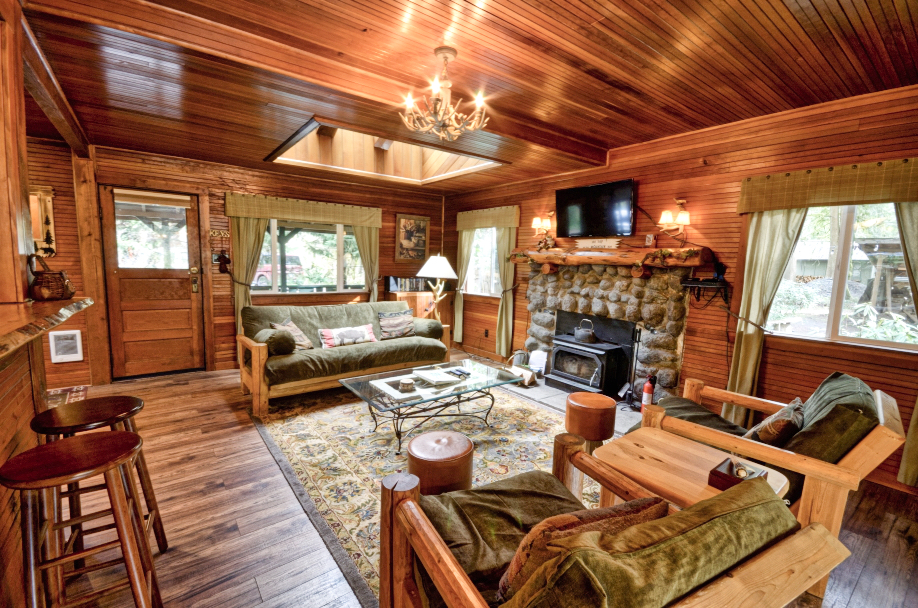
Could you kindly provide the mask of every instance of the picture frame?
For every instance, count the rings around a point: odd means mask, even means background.
[[[63,330],[59,331],[52,331],[48,333],[50,349],[51,363],[58,363],[79,361],[83,361],[83,354],[81,334],[81,330]]]
[[[422,263],[428,258],[429,248],[430,217],[402,214],[396,214],[396,229],[395,262],[413,262]]]

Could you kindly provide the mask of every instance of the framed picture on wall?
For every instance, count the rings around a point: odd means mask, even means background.
[[[412,215],[396,214],[396,239],[395,262],[423,262],[428,258],[429,238],[430,218]]]
[[[80,330],[64,330],[60,331],[53,331],[48,333],[50,346],[50,355],[52,363],[57,363],[79,361],[83,361],[83,354],[81,336]]]

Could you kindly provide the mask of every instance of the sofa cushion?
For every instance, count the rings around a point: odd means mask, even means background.
[[[547,546],[551,541],[590,531],[598,531],[608,534],[615,533],[637,524],[665,517],[668,513],[669,504],[660,497],[636,500],[609,507],[583,510],[549,517],[538,524],[528,533],[519,546],[509,566],[500,580],[498,596],[503,601],[509,600],[543,564],[557,555],[557,551]]]
[[[443,360],[446,355],[446,346],[441,342],[430,338],[408,337],[378,342],[358,344],[340,348],[325,349],[297,350],[287,355],[269,357],[265,365],[265,376],[269,386],[309,379],[344,374],[360,375],[361,371],[376,367],[415,362],[438,362]]]
[[[738,563],[798,529],[797,521],[763,478],[746,481],[716,496],[670,516],[633,526],[615,534],[592,531],[552,541],[548,546],[558,555],[540,567],[523,587],[503,608],[583,608],[599,606],[627,608],[662,607],[711,580]]]
[[[384,301],[379,302],[320,306],[249,306],[243,308],[241,314],[244,334],[251,339],[261,329],[270,328],[270,322],[280,323],[289,318],[298,327],[315,343],[319,340],[318,330],[324,328],[351,327],[372,324],[375,336],[380,333],[378,312],[395,312],[409,309],[405,301]]]
[[[666,415],[735,435],[741,436],[747,433],[746,429],[729,421],[714,413],[698,403],[683,397],[665,397],[659,401],[658,405],[666,410]],[[628,432],[638,429],[641,425],[639,423],[631,428]]]
[[[777,447],[783,447],[803,426],[803,403],[799,398],[795,398],[790,404],[766,418],[747,432],[743,437]]]
[[[293,338],[296,345],[306,349],[310,349],[314,347],[312,342],[289,318],[280,323],[270,323],[270,326],[274,329],[285,330],[289,332]]]
[[[416,335],[439,340],[443,337],[444,329],[440,321],[434,319],[414,317],[414,330]]]
[[[258,332],[253,339],[257,342],[267,344],[269,356],[291,354],[296,348],[296,344],[293,336],[288,330],[266,329]],[[249,362],[251,357],[249,355]]]
[[[420,496],[420,506],[462,567],[479,590],[493,603],[500,579],[526,534],[540,522],[551,516],[583,510],[584,506],[551,474],[540,471],[531,471],[469,490],[451,492],[435,496]],[[416,568],[420,582],[419,588],[426,594],[431,608],[445,605],[429,577],[421,568]]]
[[[319,330],[320,342],[323,348],[332,348],[367,343],[377,342],[372,325],[368,324],[360,326],[353,327],[323,328]]]
[[[379,321],[381,330],[380,339],[383,340],[408,336],[415,335],[415,325],[413,315],[413,308],[406,311],[390,312],[382,312],[378,313]]]

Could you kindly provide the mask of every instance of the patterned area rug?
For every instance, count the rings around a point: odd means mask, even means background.
[[[399,455],[395,454],[396,443],[391,424],[383,423],[376,432],[366,404],[344,389],[331,390],[274,400],[259,430],[268,435],[290,466],[286,474],[292,473],[342,548],[373,595],[378,597],[379,527],[380,482],[387,474],[407,470],[406,449]],[[551,471],[553,439],[556,434],[564,432],[563,415],[499,389],[494,389],[495,403],[489,418],[490,427],[474,418],[442,418],[429,420],[420,431],[453,430],[467,435],[475,444],[475,464],[473,485],[477,486],[533,469]],[[584,493],[587,506],[598,504],[598,485],[592,484]],[[348,577],[358,597],[370,595],[361,592]],[[346,575],[349,568],[339,562]]]

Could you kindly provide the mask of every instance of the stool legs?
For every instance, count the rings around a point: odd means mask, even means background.
[[[131,588],[137,608],[153,608],[152,599],[146,584],[146,575],[138,539],[135,535],[131,511],[129,507],[119,466],[104,473],[109,497],[116,526],[121,543],[122,551]]]
[[[151,516],[154,533],[160,553],[165,552],[168,548],[168,543],[165,532],[150,476],[142,449],[137,456],[136,461],[136,469],[143,493],[147,508],[147,513]],[[123,422],[127,431],[137,433],[133,418],[129,418]]]
[[[61,520],[61,513],[59,491],[58,487],[42,489],[41,502],[41,530],[47,528],[45,540],[43,545],[44,561],[50,561],[63,555],[63,531],[55,529],[54,524]],[[45,570],[46,587],[52,608],[59,606],[65,602],[63,566],[49,568]]]
[[[39,492],[34,490],[24,490],[20,493],[21,509],[21,520],[23,559],[23,576],[27,608],[42,608],[45,604],[39,581],[39,572],[36,565],[40,562],[39,547]]]
[[[138,543],[143,567],[151,578],[152,600],[155,608],[162,608],[163,605],[158,585],[149,538],[138,496],[137,488],[131,466],[127,465],[121,468],[121,478],[132,508],[132,521],[134,530]],[[152,513],[149,518],[153,519]]]

